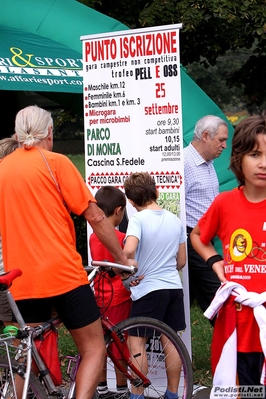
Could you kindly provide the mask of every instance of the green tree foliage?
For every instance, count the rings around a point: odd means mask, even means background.
[[[131,28],[165,25],[175,23],[182,23],[183,27],[180,33],[180,54],[181,62],[185,67],[196,62],[201,64],[206,68],[216,65],[218,57],[241,52],[248,56],[239,66],[235,64],[233,69],[229,63],[230,74],[225,75],[226,84],[230,87],[242,88],[243,96],[243,101],[251,107],[257,107],[262,105],[266,98],[266,80],[265,76],[266,56],[266,0],[155,0],[151,1],[139,0],[79,0],[84,4],[120,21]]]
[[[227,78],[231,76],[234,71],[239,69],[248,58],[242,53],[228,51],[226,55],[218,57],[215,66],[209,66],[207,70],[202,62],[202,64],[195,62],[185,67],[187,72],[208,95],[209,97],[213,99],[224,112],[238,112],[247,108],[251,111],[251,107],[247,107],[245,99],[243,85],[239,85],[239,87],[228,87]]]
[[[58,109],[54,109],[56,110],[52,110],[52,115],[54,122],[54,140],[84,140],[84,126],[83,119],[72,110]]]

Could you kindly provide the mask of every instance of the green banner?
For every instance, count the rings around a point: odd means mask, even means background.
[[[53,92],[82,93],[83,78],[82,77],[82,62],[81,55],[77,52],[57,42],[55,42],[47,38],[2,25],[0,25],[1,48],[0,57],[0,90],[16,90],[44,92]]]

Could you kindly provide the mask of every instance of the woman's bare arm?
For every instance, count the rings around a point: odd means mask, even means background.
[[[88,207],[84,212],[83,215],[87,221],[90,225],[96,235],[102,243],[109,251],[113,255],[115,262],[120,264],[137,266],[137,262],[133,259],[128,259],[121,247],[118,240],[113,227],[109,221],[106,217],[103,211],[98,207],[96,203],[91,202]]]

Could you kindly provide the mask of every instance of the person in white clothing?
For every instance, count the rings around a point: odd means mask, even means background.
[[[124,248],[124,252],[128,258],[135,258],[138,262],[138,272],[142,279],[132,282],[130,287],[132,302],[131,317],[143,316],[156,318],[164,322],[177,332],[186,328],[185,322],[182,283],[178,271],[186,264],[186,234],[179,218],[172,213],[159,207],[156,202],[158,195],[154,179],[147,173],[133,173],[125,180],[124,187],[127,198],[137,211],[129,220]],[[165,399],[177,399],[178,382],[168,381],[168,386],[164,395]],[[140,388],[133,387],[131,391],[131,399],[144,399],[143,393]],[[141,339],[144,348],[146,341],[144,337],[130,337],[130,346],[139,347]]]

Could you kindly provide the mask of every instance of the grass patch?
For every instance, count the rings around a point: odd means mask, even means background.
[[[194,378],[194,383],[198,385],[212,386],[212,379],[210,359],[211,357],[211,351],[210,347],[211,343],[213,328],[209,322],[207,318],[204,317],[200,308],[197,304],[193,304],[191,308],[191,335],[192,355],[192,359]]]
[[[69,381],[69,377],[67,374],[67,370],[69,362],[69,359],[66,359],[65,356],[70,356],[75,357],[75,356],[78,352],[75,344],[70,333],[69,332],[64,326],[65,325],[61,325],[58,329],[58,344],[61,367],[63,379],[63,383]]]
[[[74,164],[81,174],[84,179],[85,179],[85,163],[84,154],[79,154],[75,155],[69,154],[67,156]]]
[[[77,353],[77,349],[75,344],[70,333],[69,332],[63,325],[61,325],[58,330],[58,335],[59,341],[58,339],[59,345],[59,356],[64,356],[68,355],[71,356],[75,356]]]

